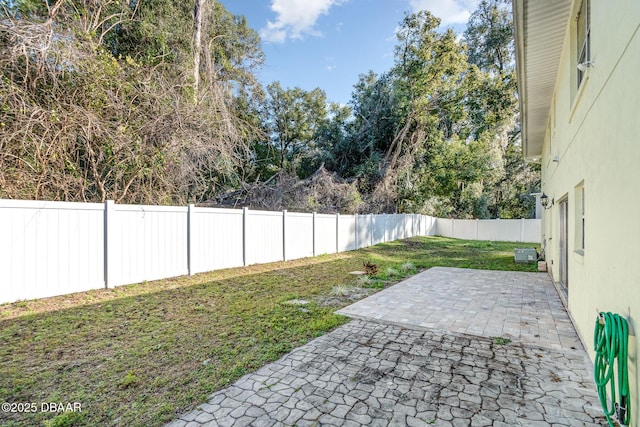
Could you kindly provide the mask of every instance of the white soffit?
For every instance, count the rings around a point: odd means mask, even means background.
[[[526,158],[535,158],[541,155],[553,95],[566,31],[571,10],[572,0],[513,0],[514,22],[516,34],[516,56],[524,154]]]

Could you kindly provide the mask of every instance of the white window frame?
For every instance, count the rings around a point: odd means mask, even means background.
[[[591,18],[591,4],[590,0],[582,0],[580,8],[576,17],[576,52],[577,64],[588,63],[591,59],[590,44]],[[584,80],[586,70],[577,69],[577,88],[579,88]],[[584,32],[584,39],[579,38],[582,31]],[[580,25],[584,24],[584,29],[581,31]],[[581,19],[584,15],[584,21]]]

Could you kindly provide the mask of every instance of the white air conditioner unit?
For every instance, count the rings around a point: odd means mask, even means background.
[[[533,263],[537,262],[539,256],[536,248],[516,248],[515,251],[515,262],[520,263]]]

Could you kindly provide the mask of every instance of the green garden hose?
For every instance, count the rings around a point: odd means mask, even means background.
[[[627,364],[628,354],[628,325],[626,319],[616,314],[600,312],[596,320],[594,335],[595,358],[594,375],[600,401],[609,425],[614,426],[611,417],[615,413],[618,421],[623,425],[628,425],[631,417]],[[607,399],[607,384],[610,384],[610,400]],[[616,376],[618,381],[617,394],[620,400],[616,401]],[[614,365],[617,358],[617,374],[615,376]]]

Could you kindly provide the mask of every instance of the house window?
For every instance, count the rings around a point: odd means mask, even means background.
[[[590,0],[583,0],[576,19],[577,25],[576,33],[577,35],[577,64],[583,64],[590,61]],[[584,77],[586,69],[581,70],[577,68],[577,87],[580,87]]]
[[[585,193],[584,184],[580,183],[575,189],[575,200],[576,198],[575,207],[575,251],[581,254],[584,254],[585,246]]]

